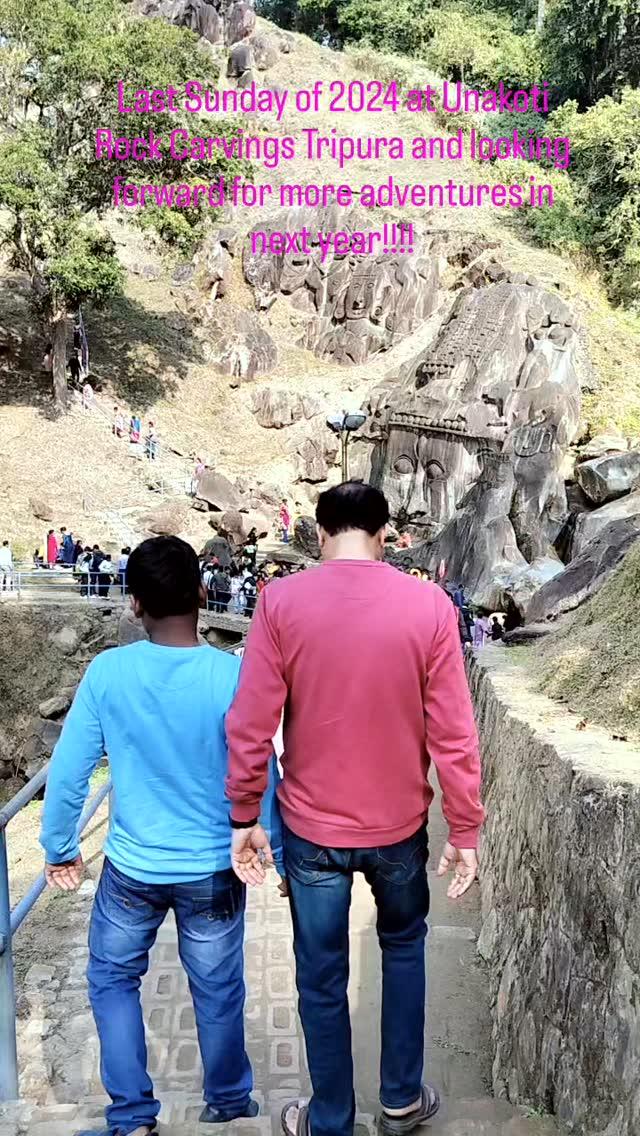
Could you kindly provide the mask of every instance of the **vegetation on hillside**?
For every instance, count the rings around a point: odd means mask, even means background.
[[[605,726],[615,734],[635,741],[640,740],[640,643],[634,617],[640,602],[640,546],[634,545],[618,570],[597,594],[526,656],[537,672],[539,686],[542,691],[585,717],[587,721]]]
[[[571,164],[567,174],[548,167],[540,172],[555,187],[557,206],[551,210],[528,210],[526,220],[535,238],[552,250],[590,258],[601,268],[612,300],[640,310],[640,22],[639,0],[530,0],[484,0],[478,5],[462,0],[258,0],[261,12],[285,27],[293,27],[333,46],[366,45],[381,52],[415,57],[440,76],[478,87],[528,87],[541,79],[549,82],[554,110],[549,116],[494,115],[488,129],[494,137],[518,132],[568,136],[572,144]],[[513,164],[509,172],[513,181],[524,172]],[[500,162],[501,181],[506,167]]]
[[[122,274],[112,242],[99,225],[100,215],[112,205],[114,162],[96,159],[95,134],[98,128],[112,129],[114,139],[144,136],[150,128],[160,139],[182,123],[180,113],[122,115],[117,108],[117,84],[120,79],[130,88],[180,87],[188,79],[216,80],[216,70],[194,34],[159,20],[136,19],[120,0],[4,0],[0,17],[0,106],[3,112],[3,130],[0,139],[0,204],[10,221],[0,232],[0,241],[9,246],[13,265],[29,274],[39,315],[49,325],[53,354],[53,380],[56,406],[64,409],[67,399],[66,370],[66,330],[69,313],[85,302],[103,303],[121,290]],[[197,213],[162,211],[151,218],[162,223],[163,235],[179,240],[201,219]],[[163,149],[163,158],[153,160],[151,181],[158,185],[186,181],[182,166]],[[189,178],[212,180],[230,167],[224,158],[210,163],[189,162]],[[125,181],[138,182],[144,166],[132,157],[119,161],[118,172]]]

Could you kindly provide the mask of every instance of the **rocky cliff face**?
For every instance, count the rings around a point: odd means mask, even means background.
[[[31,777],[49,757],[61,731],[63,719],[86,666],[98,652],[118,643],[118,619],[113,609],[82,607],[47,606],[35,607],[3,605],[0,611],[0,782]]]
[[[82,676],[92,659],[103,650],[129,644],[147,636],[129,606],[93,607],[88,605],[2,606],[0,610],[0,798],[8,798],[48,760],[60,735],[65,717]],[[201,641],[214,646],[231,647],[244,636],[244,623],[231,617],[213,619],[208,613],[202,611],[199,630]]]
[[[585,1136],[635,1136],[640,1130],[640,1092],[637,1073],[640,1059],[640,924],[637,899],[637,865],[640,834],[640,754],[598,729],[576,731],[576,720],[527,688],[526,668],[510,662],[502,648],[489,648],[471,666],[470,677],[482,742],[484,799],[487,813],[482,849],[483,927],[478,947],[488,965],[493,1004],[494,1089],[517,1103],[532,1103],[553,1112],[570,1131]]]

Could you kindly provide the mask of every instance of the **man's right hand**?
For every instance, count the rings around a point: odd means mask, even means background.
[[[84,866],[81,854],[75,860],[61,864],[53,864],[45,863],[44,873],[47,884],[50,888],[66,891],[72,891],[77,889],[82,881],[84,872]]]
[[[273,866],[274,862],[273,856],[266,832],[259,823],[250,828],[233,829],[231,853],[233,870],[240,880],[248,886],[256,886],[263,883],[266,875],[266,867]]]
[[[439,877],[445,876],[450,869],[454,867],[454,876],[447,891],[448,898],[453,899],[459,898],[467,892],[477,877],[478,871],[478,857],[475,849],[463,849],[455,848],[451,843],[447,842],[444,847],[438,866],[437,873]]]

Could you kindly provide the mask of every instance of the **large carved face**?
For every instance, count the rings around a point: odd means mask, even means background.
[[[384,488],[389,500],[392,516],[401,524],[413,523],[438,528],[454,515],[460,486],[470,484],[478,475],[479,469],[476,446],[465,439],[444,433],[430,433],[391,425],[385,448],[384,461]]]

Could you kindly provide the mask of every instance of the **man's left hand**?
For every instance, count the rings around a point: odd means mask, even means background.
[[[72,891],[77,889],[82,881],[84,873],[84,864],[81,854],[75,860],[61,864],[52,864],[46,863],[44,870],[46,882],[50,888],[66,891]]]

